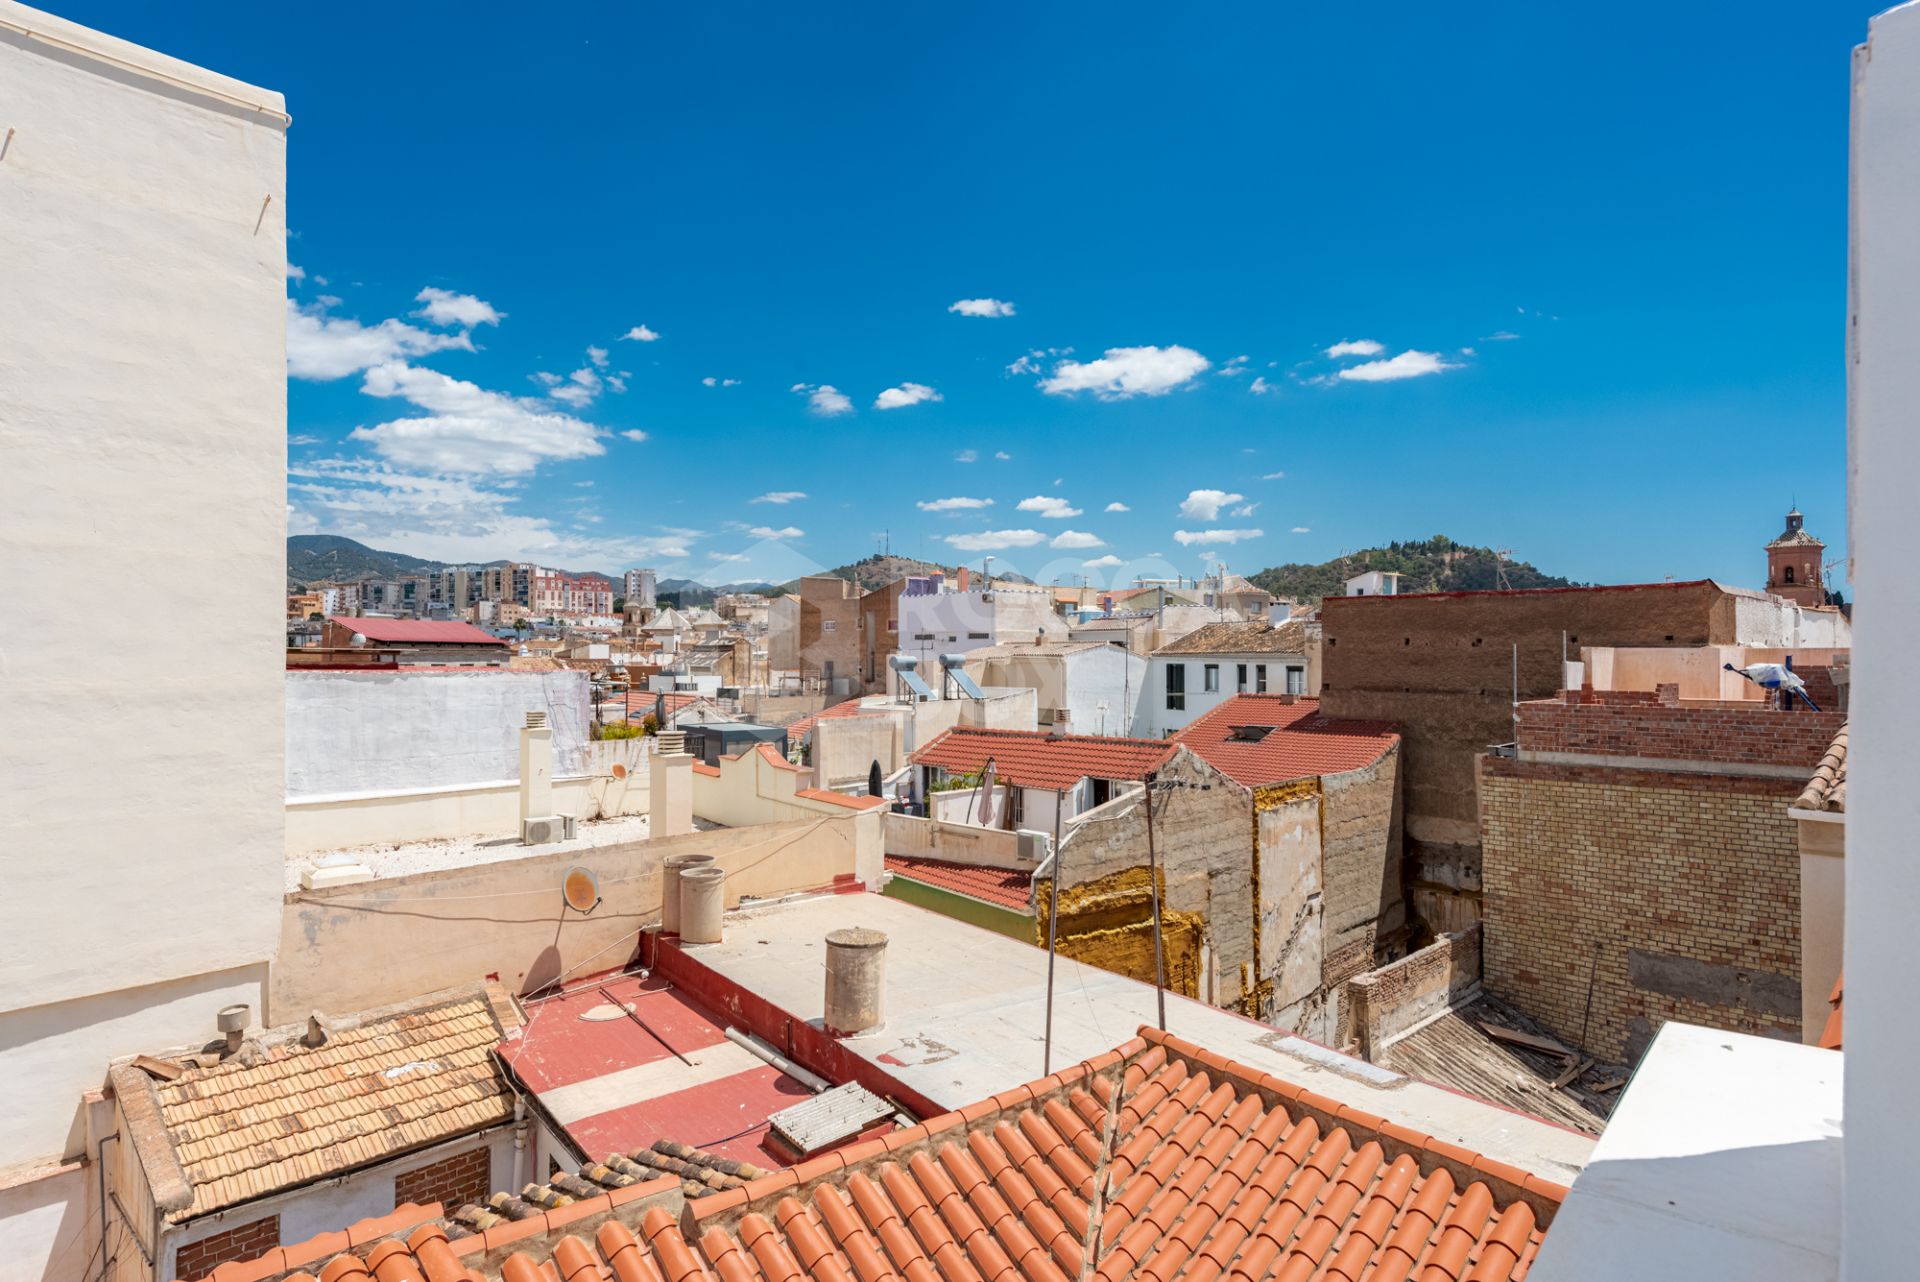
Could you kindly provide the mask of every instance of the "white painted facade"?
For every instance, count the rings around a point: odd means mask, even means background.
[[[1854,52],[1848,354],[1850,584],[1862,605],[1854,644],[1845,871],[1846,1113],[1861,1122],[1847,1136],[1844,1151],[1842,1277],[1852,1282],[1899,1277],[1913,1268],[1909,1199],[1903,1196],[1920,1143],[1920,1113],[1912,1106],[1911,1066],[1920,1060],[1920,1023],[1914,1012],[1910,907],[1920,901],[1920,864],[1912,856],[1913,833],[1920,830],[1920,790],[1913,787],[1914,727],[1920,724],[1920,688],[1913,671],[1914,638],[1920,635],[1920,595],[1914,591],[1910,565],[1917,525],[1913,495],[1920,490],[1920,435],[1914,431],[1914,406],[1920,405],[1920,219],[1920,4],[1908,3],[1873,19],[1868,42]]]
[[[285,124],[282,98],[6,0],[0,0],[0,236],[8,250],[0,285],[0,612],[0,835],[9,883],[0,905],[0,1067],[9,1089],[0,1118],[0,1278],[81,1277],[98,1233],[91,1166],[57,1165],[94,1149],[81,1094],[101,1087],[110,1058],[212,1035],[215,1011],[229,1003],[264,1008],[266,966],[278,947],[282,872],[285,471]],[[223,588],[195,606],[191,626],[147,630],[131,658],[117,630],[72,623],[71,585],[121,580],[128,550]]]
[[[1133,733],[1148,667],[1145,660],[1119,646],[1102,643],[1051,642],[1042,646],[1024,645],[974,652],[965,669],[985,691],[1031,689],[1035,693],[1037,727],[1077,734],[1124,736]],[[940,689],[938,668],[927,680],[937,693]]]
[[[939,674],[938,655],[952,653],[965,653],[991,645],[1029,643],[1042,633],[1050,640],[1066,640],[1069,626],[1054,609],[1050,590],[1028,586],[997,584],[990,590],[949,591],[915,596],[902,595],[898,600],[899,626],[896,638],[897,650],[920,660],[920,671],[931,684]]]
[[[1345,596],[1377,596],[1398,594],[1400,574],[1396,572],[1368,571],[1345,580]]]
[[[1135,732],[1144,737],[1162,737],[1174,733],[1241,693],[1310,694],[1308,656],[1263,652],[1234,654],[1154,654],[1149,661],[1145,688]],[[1171,670],[1178,668],[1177,680]]]

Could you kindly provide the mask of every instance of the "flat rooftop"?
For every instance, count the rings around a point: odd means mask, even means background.
[[[1030,945],[878,894],[860,893],[813,897],[745,909],[726,916],[724,943],[689,947],[683,955],[738,989],[816,1027],[823,1014],[825,935],[854,925],[883,931],[890,937],[885,984],[885,1023],[880,1031],[838,1041],[838,1046],[941,1108],[957,1109],[1119,1046],[1156,1019],[1153,987],[1061,957],[1055,960],[1052,1062],[1044,1060],[1047,953]],[[1166,997],[1168,1032],[1229,1058],[1561,1184],[1571,1183],[1593,1152],[1593,1137],[1331,1051],[1276,1028],[1171,993]]]

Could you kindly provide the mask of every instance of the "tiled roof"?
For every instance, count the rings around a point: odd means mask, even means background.
[[[1844,974],[1837,979],[1829,999],[1831,1010],[1817,1044],[1824,1049],[1842,1050],[1843,1046],[1843,1012]]]
[[[1287,654],[1304,654],[1307,648],[1308,630],[1305,620],[1290,620],[1276,627],[1266,619],[1246,622],[1221,622],[1205,625],[1154,651],[1158,655],[1267,653]]]
[[[1820,760],[1810,781],[1794,803],[1795,809],[1845,812],[1849,728],[1843,724]]]
[[[886,869],[910,880],[1025,913],[1031,906],[1032,872],[964,864],[935,859],[890,854],[885,856]]]
[[[1072,787],[1084,778],[1139,779],[1165,763],[1175,747],[1168,741],[1083,735],[1052,735],[1046,732],[1003,730],[958,726],[948,730],[911,755],[914,764],[940,767],[955,773],[970,773],[981,769],[990,757],[995,761],[997,779],[1023,787],[1056,790]]]
[[[1319,714],[1319,700],[1285,695],[1238,694],[1178,732],[1173,739],[1245,787],[1257,787],[1289,780],[1343,772],[1371,765],[1400,739],[1395,726],[1385,722],[1329,719]],[[1272,727],[1258,741],[1234,739],[1235,727]]]
[[[1364,1282],[1499,1282],[1526,1276],[1566,1190],[1519,1170],[1373,1116],[1151,1029],[1116,1051],[960,1110],[688,1203],[678,1218],[657,1200],[665,1181],[600,1195],[482,1235],[450,1242],[433,1226],[337,1257],[320,1271],[322,1282],[407,1278],[657,1282],[1070,1282],[1074,1279],[1216,1282],[1221,1279]]]
[[[169,1212],[172,1221],[186,1220],[293,1186],[338,1174],[513,1119],[513,1098],[490,1057],[493,1048],[518,1017],[502,990],[492,995],[446,996],[333,1033],[317,1048],[295,1041],[272,1047],[251,1063],[239,1055],[209,1067],[191,1067],[174,1081],[155,1082],[160,1124],[193,1195],[189,1205]]]
[[[885,798],[861,794],[849,794],[821,788],[797,789],[796,796],[858,810],[869,810],[886,806],[888,802]]]
[[[484,645],[506,648],[507,642],[468,623],[453,621],[333,616],[328,620],[372,641],[388,644]]]

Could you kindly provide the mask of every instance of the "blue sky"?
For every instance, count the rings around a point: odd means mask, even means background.
[[[1844,540],[1844,298],[1848,57],[1875,4],[1540,6],[573,6],[395,5],[345,21],[338,6],[225,7],[74,3],[62,15],[287,94],[293,307],[289,420],[292,526],[447,560],[513,557],[611,571],[639,562],[713,581],[784,576],[870,553],[885,530],[895,552],[1110,583],[1225,561],[1239,572],[1432,533],[1511,549],[1550,572],[1609,582],[1709,576],[1751,586],[1792,498],[1837,555]]]

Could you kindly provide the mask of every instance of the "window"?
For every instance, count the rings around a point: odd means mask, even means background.
[[[1166,672],[1166,706],[1167,710],[1183,711],[1185,707],[1186,672],[1184,664],[1177,663],[1168,665]]]
[[[1267,665],[1261,664],[1255,667],[1256,681],[1255,692],[1263,694],[1267,692]]]
[[[897,620],[889,619],[887,622],[887,632],[897,632],[899,627]]]
[[[1306,695],[1305,668],[1300,666],[1289,665],[1286,669],[1286,693],[1290,695]]]
[[[1791,565],[1784,567],[1783,576],[1783,583],[1792,585],[1795,581],[1794,569]]]
[[[1241,693],[1246,692],[1248,687],[1248,665],[1240,662],[1237,666],[1236,681],[1236,692]]]
[[[1218,693],[1220,686],[1220,668],[1218,664],[1206,664],[1203,668],[1203,690],[1207,693]]]
[[[990,634],[985,632],[970,632],[967,639],[974,640],[991,640]],[[954,639],[950,637],[949,640]]]
[[[823,632],[833,632],[837,631],[837,620],[828,619],[822,621],[821,627]]]

